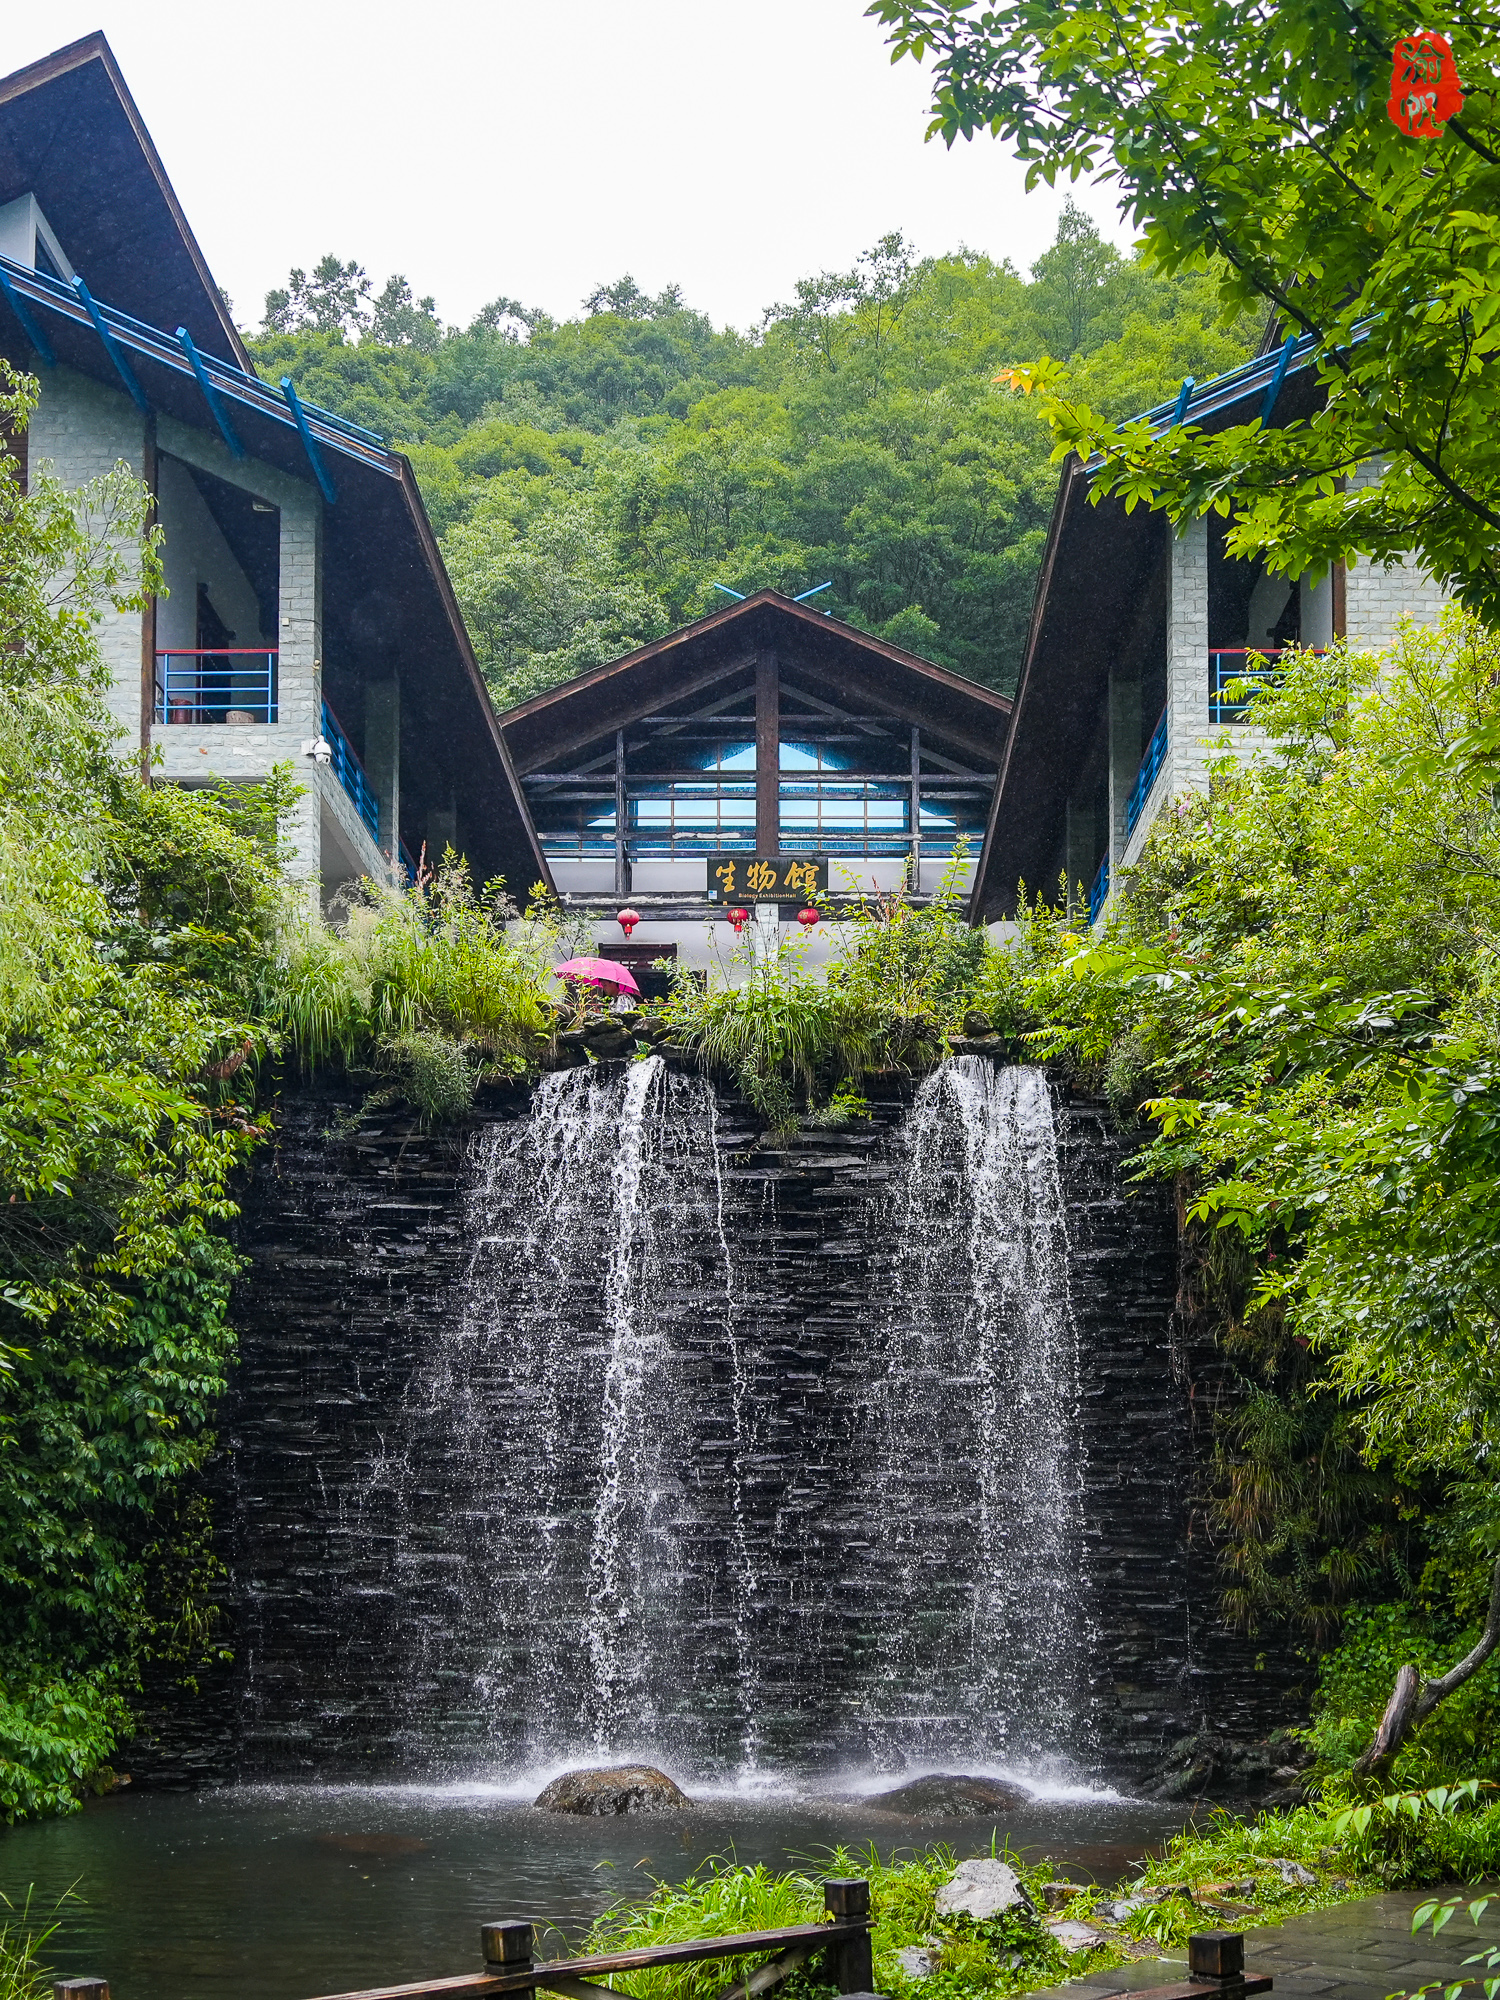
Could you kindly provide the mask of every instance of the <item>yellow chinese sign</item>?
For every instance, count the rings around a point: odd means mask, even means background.
[[[718,853],[708,855],[708,896],[712,901],[806,901],[828,889],[829,866],[826,855],[784,855],[762,856],[739,853]]]

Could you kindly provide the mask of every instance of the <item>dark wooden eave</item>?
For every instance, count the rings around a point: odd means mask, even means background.
[[[1062,849],[1068,796],[1092,748],[1107,701],[1111,662],[1131,624],[1139,595],[1149,586],[1151,566],[1170,527],[1165,516],[1142,505],[1129,512],[1117,497],[1090,503],[1090,470],[1073,457],[1061,477],[1036,591],[1012,719],[970,902],[970,920],[977,923],[1014,915],[1019,884],[1052,898],[1057,882],[1046,879]],[[1276,360],[1275,346],[1263,343],[1251,380],[1244,369],[1202,384],[1192,421],[1206,431],[1221,431],[1254,415]],[[1318,408],[1323,394],[1312,368],[1304,364],[1286,377],[1274,416],[1278,426],[1307,417]]]
[[[993,769],[999,763],[1011,713],[1011,701],[940,666],[874,638],[772,590],[763,590],[612,662],[586,672],[500,715],[499,726],[520,775],[558,767],[571,753],[638,718],[679,702],[751,668],[762,652],[775,652],[784,672],[807,684],[810,691],[842,707],[874,706],[935,735]]]

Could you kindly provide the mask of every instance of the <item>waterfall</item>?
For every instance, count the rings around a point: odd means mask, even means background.
[[[528,1116],[495,1124],[477,1141],[466,1210],[467,1278],[453,1314],[429,1331],[350,1522],[401,1678],[398,1755],[456,1771],[486,1758],[508,1768],[644,1754],[694,1774],[813,1762],[1031,1760],[1071,1747],[1079,1672],[1077,1355],[1068,1295],[1068,1247],[1049,1092],[1042,1072],[953,1059],[927,1077],[895,1132],[868,1140],[878,1194],[836,1188],[837,1221],[776,1209],[790,1183],[731,1151],[711,1085],[652,1058],[551,1074],[536,1089]]]
[[[697,1693],[681,1635],[704,1621],[743,1638],[744,1560],[734,1532],[737,1394],[722,1416],[715,1385],[734,1381],[723,1204],[712,1088],[651,1058],[636,1064],[553,1073],[538,1086],[528,1118],[492,1128],[480,1142],[467,1212],[471,1251],[463,1311],[437,1334],[405,1401],[395,1444],[370,1483],[400,1509],[396,1562],[415,1731],[431,1754],[450,1736],[532,1764],[587,1750],[603,1755],[657,1745],[695,1752]],[[718,1584],[703,1591],[704,1543]],[[734,1660],[728,1683],[744,1687],[745,1661]]]
[[[1059,1176],[1051,1094],[1043,1071],[964,1057],[947,1061],[922,1081],[902,1133],[893,1201],[885,1194],[871,1226],[886,1233],[888,1291],[871,1318],[866,1514],[881,1530],[869,1547],[879,1632],[879,1673],[869,1694],[876,1740],[926,1760],[963,1754],[1037,1761],[1075,1747],[1081,1678],[1081,1464],[1077,1445],[1078,1355],[1069,1291],[1066,1215]]]

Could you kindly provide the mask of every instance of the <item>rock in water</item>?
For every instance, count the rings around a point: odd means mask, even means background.
[[[971,1818],[1014,1809],[1028,1803],[1031,1795],[1020,1786],[992,1778],[944,1774],[934,1774],[916,1780],[890,1792],[881,1794],[865,1802],[872,1807],[913,1817]]]
[[[939,1916],[966,1915],[981,1923],[1012,1909],[1031,1911],[1033,1906],[1015,1871],[1004,1862],[982,1856],[961,1863],[949,1881],[938,1891],[935,1910]]]
[[[538,1808],[554,1812],[599,1816],[670,1811],[689,1808],[693,1803],[670,1777],[652,1766],[629,1765],[567,1772],[550,1782],[534,1802]]]

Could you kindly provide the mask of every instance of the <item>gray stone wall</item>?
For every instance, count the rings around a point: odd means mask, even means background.
[[[441,1648],[423,1665],[418,1603],[440,1618],[454,1553],[442,1464],[424,1474],[427,1524],[396,1583],[394,1526],[352,1501],[372,1462],[390,1451],[395,1414],[433,1330],[455,1311],[468,1259],[464,1193],[476,1134],[427,1138],[390,1112],[367,1121],[353,1141],[334,1134],[359,1092],[324,1088],[288,1092],[276,1144],[261,1160],[246,1198],[241,1238],[253,1262],[235,1305],[242,1346],[215,1480],[224,1547],[232,1568],[234,1665],[196,1699],[162,1700],[128,1761],[139,1783],[408,1771],[435,1752],[431,1716],[441,1715],[457,1762],[483,1751],[485,1722]],[[1128,1789],[1234,1787],[1268,1760],[1242,1751],[1287,1715],[1289,1687],[1215,1621],[1211,1554],[1195,1531],[1195,1465],[1205,1440],[1194,1414],[1213,1365],[1175,1340],[1176,1222],[1164,1190],[1127,1188],[1123,1142],[1100,1105],[1059,1096],[1059,1153],[1069,1210],[1072,1300],[1081,1342],[1089,1679],[1083,1760]],[[778,1580],[764,1605],[757,1652],[769,1752],[795,1754],[803,1766],[861,1761],[873,1748],[840,1702],[847,1664],[870,1632],[873,1567],[861,1553],[880,1528],[849,1513],[848,1466],[874,1259],[869,1222],[904,1104],[892,1096],[869,1129],[804,1134],[780,1152],[759,1148],[742,1106],[722,1104],[719,1135],[730,1198],[748,1222],[735,1236],[738,1310],[755,1332],[756,1479],[748,1503],[760,1564]],[[733,1671],[716,1580],[724,1499],[711,1448],[683,1470],[702,1531],[703,1648]],[[525,1413],[476,1398],[492,1429],[472,1446],[489,1450]],[[524,1094],[497,1092],[481,1108],[475,1125],[525,1114]]]

